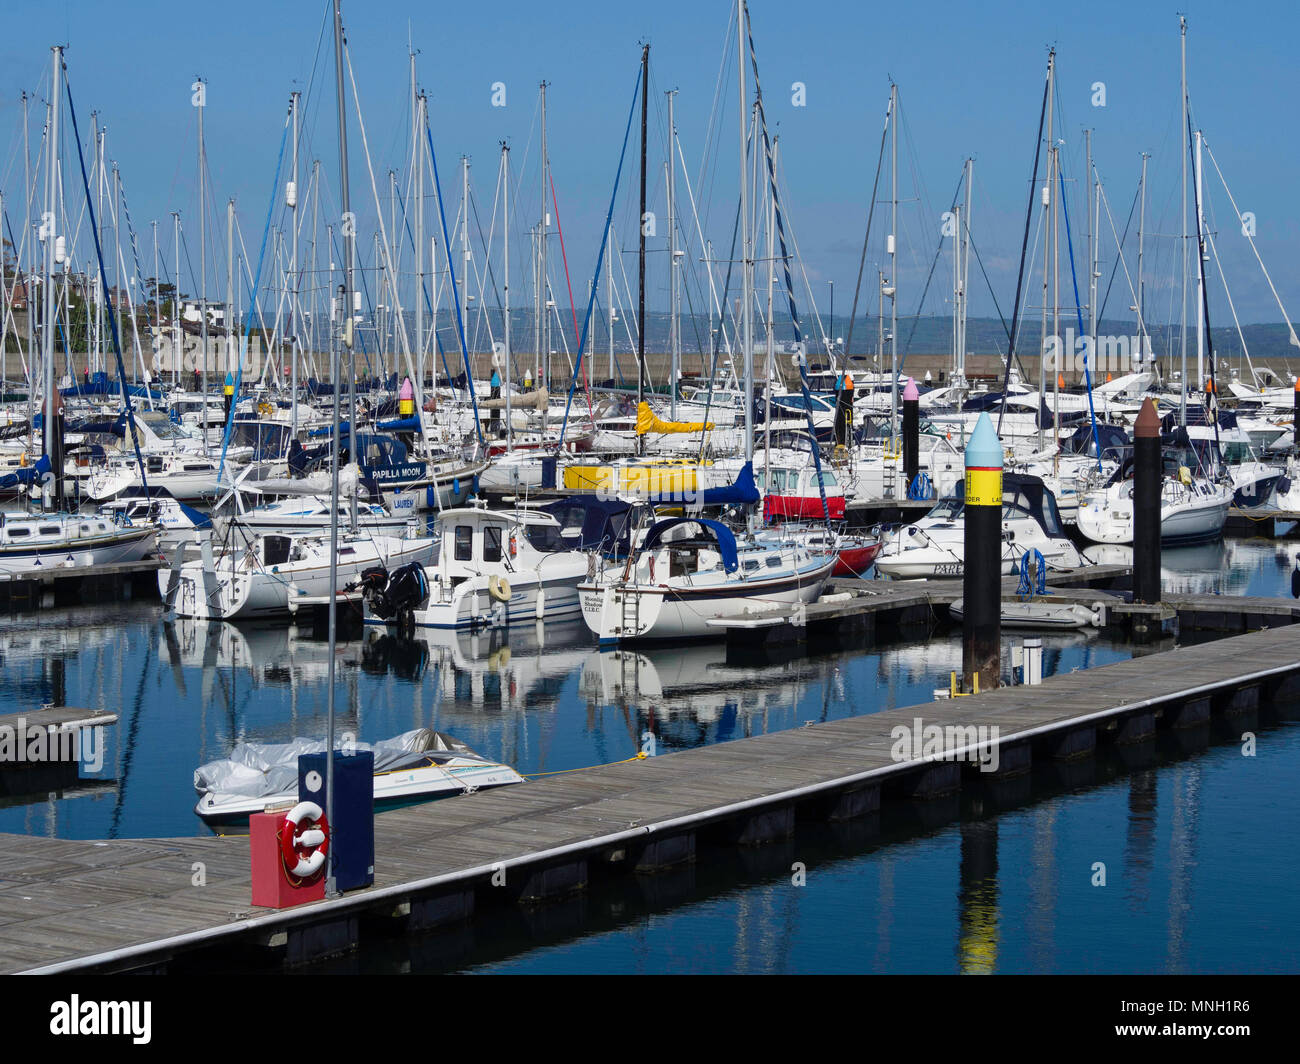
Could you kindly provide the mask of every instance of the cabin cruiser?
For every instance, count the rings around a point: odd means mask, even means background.
[[[595,565],[594,556],[568,547],[561,534],[561,523],[551,514],[523,510],[503,512],[473,507],[445,510],[437,516],[434,535],[440,545],[433,571],[411,580],[399,579],[399,572],[363,572],[360,585],[366,592],[366,623],[439,628],[473,628],[576,618],[581,610],[576,586],[590,575]]]
[[[1211,481],[1202,476],[1194,476],[1184,465],[1175,475],[1163,477],[1160,504],[1161,540],[1162,545],[1189,544],[1214,540],[1221,537],[1234,494],[1232,485],[1223,481]],[[1133,479],[1122,479],[1119,474],[1109,485],[1086,496],[1079,510],[1078,531],[1095,543],[1128,544],[1133,543]]]
[[[1050,568],[1073,569],[1087,564],[1066,534],[1052,493],[1038,476],[1009,472],[1003,474],[1002,539],[1001,551],[1003,576],[1013,574],[1025,551],[1038,550]],[[914,579],[936,577],[955,577],[964,575],[964,496],[956,494],[941,499],[921,521],[901,527],[889,535],[875,560],[878,573],[893,579]]]
[[[149,525],[157,525],[159,545],[168,550],[197,530],[211,527],[211,520],[208,516],[177,500],[167,488],[151,484],[147,489],[137,486],[129,487],[114,499],[100,505],[98,513],[108,517],[117,525],[127,527]]]
[[[422,727],[373,744],[357,743],[350,750],[374,753],[374,804],[377,809],[470,793],[486,788],[521,783],[525,780],[511,767],[487,759],[449,735]],[[230,758],[207,763],[194,772],[194,785],[200,797],[194,812],[210,826],[241,824],[266,808],[297,801],[300,755],[325,752],[325,742],[297,737],[289,743],[275,744],[241,743],[233,749]]]
[[[634,639],[719,638],[725,633],[717,621],[738,618],[777,605],[815,602],[838,561],[836,549],[770,530],[738,539],[736,533],[719,521],[695,517],[665,518],[651,525],[626,561],[611,563],[578,586],[584,618],[603,646]]]
[[[18,577],[55,569],[78,569],[140,561],[151,556],[157,548],[157,528],[152,523],[125,527],[104,516],[62,513],[31,514],[3,510],[0,514],[0,575]]]
[[[221,554],[214,553],[211,534],[198,534],[201,557],[178,561],[172,568],[158,571],[160,593],[166,609],[179,616],[203,619],[241,619],[288,614],[299,600],[330,596],[330,533],[295,536],[258,534],[247,540],[235,531],[227,548]],[[413,562],[424,564],[431,562],[436,542],[430,538],[403,538],[339,531],[337,542],[337,584],[357,580],[365,570],[375,567],[393,568]]]

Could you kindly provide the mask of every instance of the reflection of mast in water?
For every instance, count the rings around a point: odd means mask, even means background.
[[[1172,972],[1185,971],[1185,918],[1191,908],[1192,876],[1198,849],[1201,790],[1201,768],[1195,761],[1178,766],[1175,770],[1173,790],[1174,794],[1170,844],[1171,864],[1168,914],[1167,971]]]
[[[1056,956],[1054,944],[1054,921],[1057,907],[1055,825],[1057,809],[1052,801],[1033,809],[1029,814],[1033,822],[1033,848],[1031,890],[1032,903],[1028,914],[1030,947],[1036,958],[1035,970],[1042,972],[1051,971]]]
[[[1125,856],[1126,866],[1129,870],[1127,898],[1138,906],[1147,901],[1157,823],[1157,808],[1158,778],[1155,770],[1133,772],[1130,778]]]
[[[995,820],[964,822],[961,827],[958,954],[959,970],[961,974],[991,974],[996,970],[998,939],[997,824]]]
[[[879,870],[879,885],[876,906],[877,915],[876,950],[874,969],[879,972],[888,971],[892,943],[890,934],[895,919],[894,873],[895,859],[887,852],[880,852],[876,863]]]

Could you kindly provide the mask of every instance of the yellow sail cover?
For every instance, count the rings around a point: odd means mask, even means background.
[[[662,434],[695,432],[705,430],[712,430],[714,426],[712,422],[704,422],[692,423],[665,421],[656,416],[646,401],[638,404],[638,412],[636,426],[636,434],[641,435],[652,433]]]

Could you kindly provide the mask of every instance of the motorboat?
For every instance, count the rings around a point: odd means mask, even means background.
[[[371,751],[374,755],[374,803],[376,810],[474,792],[483,789],[525,782],[513,768],[487,759],[447,734],[421,727],[373,744],[356,743],[336,756],[345,757],[351,752]],[[237,825],[265,809],[298,801],[298,760],[301,755],[325,752],[325,742],[298,737],[284,744],[241,743],[234,748],[229,758],[207,763],[194,772],[194,785],[200,797],[194,812],[210,826]]]
[[[1211,480],[1204,476],[1192,474],[1188,467],[1182,466],[1162,480],[1160,506],[1161,545],[1191,544],[1221,538],[1235,490],[1230,480]],[[1077,523],[1080,533],[1093,542],[1115,544],[1132,544],[1134,534],[1133,480],[1131,463],[1126,463],[1108,485],[1085,496],[1080,505]]]
[[[200,557],[178,561],[172,568],[159,571],[159,586],[166,610],[178,616],[202,619],[243,619],[288,614],[301,600],[328,598],[330,591],[330,534],[292,536],[257,534],[247,541],[236,533],[227,549],[217,555],[213,548],[211,534],[199,534]],[[339,530],[337,541],[337,577],[339,584],[357,580],[367,568],[395,568],[409,563],[428,564],[432,559],[436,542],[432,538],[376,536]]]
[[[365,590],[366,622],[400,627],[474,628],[577,618],[581,610],[577,589],[579,582],[592,576],[596,555],[569,548],[562,537],[560,521],[550,514],[529,510],[489,511],[484,506],[445,510],[436,518],[435,539],[440,543],[432,571],[422,575],[411,573],[412,580],[398,579],[398,572],[363,572],[360,586]]]

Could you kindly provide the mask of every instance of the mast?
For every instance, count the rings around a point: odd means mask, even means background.
[[[1198,262],[1196,303],[1197,307],[1197,369],[1196,386],[1198,390],[1204,390],[1206,383],[1204,317],[1200,309],[1204,303],[1204,270]],[[1204,259],[1203,237],[1204,229],[1202,166],[1202,134],[1199,129],[1194,132],[1195,160],[1195,186],[1197,233],[1197,254],[1200,259]]]
[[[607,287],[607,314],[609,361],[609,376],[612,386],[615,374],[614,339],[614,325],[616,318],[616,313],[614,306],[613,266],[612,261],[606,271]],[[609,226],[608,238],[607,242],[612,256],[614,252],[614,234],[612,221]]]
[[[200,329],[203,359],[202,380],[203,407],[202,420],[204,454],[208,454],[208,417],[207,410],[209,363],[208,340],[208,319],[206,303],[206,199],[204,153],[203,116],[206,104],[206,87],[201,77],[195,76],[198,86],[195,105],[197,109],[199,190],[198,207],[200,222],[200,286],[198,295],[200,315]]]
[[[668,103],[669,157],[668,161],[667,190],[670,266],[670,335],[671,357],[671,407],[670,416],[674,421],[677,417],[678,389],[680,377],[680,307],[678,251],[676,242],[675,201],[675,158],[674,147],[676,136],[674,117],[674,101],[676,90],[666,92]]]
[[[645,315],[645,262],[647,163],[648,80],[649,70],[648,61],[649,43],[643,46],[642,65],[641,128],[639,238],[638,353],[638,380],[637,389],[638,411],[644,398],[644,385],[646,380],[645,353],[646,320]],[[644,454],[644,435],[637,433],[637,455]]]
[[[547,83],[543,80],[540,84],[541,214],[539,222],[537,251],[534,336],[535,340],[535,385],[540,388],[546,382],[549,371],[549,360],[544,352],[545,340],[545,309],[547,289],[546,279],[547,265],[546,247],[548,162],[547,155],[546,116],[546,91]]]
[[[1041,341],[1039,365],[1039,395],[1041,404],[1047,389],[1045,353],[1047,349],[1048,328],[1049,283],[1051,259],[1051,215],[1047,215],[1044,226],[1043,267],[1041,316]],[[1054,50],[1049,53],[1047,109],[1047,129],[1048,161],[1047,178],[1042,194],[1042,203],[1045,213],[1050,210],[1055,198],[1053,194],[1054,172],[1053,168],[1055,157],[1053,148],[1054,88]],[[1036,446],[1041,451],[1044,445],[1042,424],[1039,417]],[[1003,410],[1007,406],[1004,395]]]
[[[503,181],[504,229],[504,331],[503,364],[501,371],[505,403],[507,450],[512,450],[513,444],[512,414],[511,407],[512,375],[510,282],[509,228],[509,147],[506,141],[501,141]]]
[[[1137,302],[1136,309],[1140,340],[1145,335],[1144,296],[1144,246],[1147,162],[1150,157],[1149,153],[1142,152],[1141,156],[1142,160],[1142,170],[1140,182],[1140,202],[1138,240],[1137,281]]]
[[[227,235],[228,249],[227,272],[226,305],[223,316],[225,325],[226,369],[227,376],[231,375],[235,369],[233,320],[234,300],[234,202],[233,198],[228,201],[227,214]],[[232,397],[232,410],[237,397]]]
[[[300,93],[294,90],[291,94],[292,130],[293,142],[291,190],[286,198],[290,211],[290,222],[292,230],[290,273],[292,282],[290,306],[291,408],[291,435],[296,439],[298,428],[298,366],[301,346],[299,336],[301,329],[299,306],[298,258],[299,250],[299,229],[297,212],[299,177],[299,115]]]
[[[343,75],[343,32],[340,0],[334,0],[334,23],[336,74],[337,125],[339,146],[342,255],[342,344],[349,356],[348,372],[349,402],[349,456],[352,462],[357,462],[356,433],[356,394],[355,351],[353,345],[354,313],[354,292],[353,267],[355,252],[355,218],[350,210],[346,109]],[[355,534],[357,526],[356,492],[352,492],[350,502],[350,531]],[[331,560],[331,587],[335,587],[337,556],[332,547]],[[334,511],[337,511],[337,442],[335,449]],[[335,370],[335,392],[337,400],[339,365]],[[334,615],[334,609],[331,603],[331,619]],[[335,623],[331,620],[331,632]]]
[[[419,130],[423,127],[425,100],[424,95],[416,91],[415,55],[411,54],[411,79],[413,98],[412,160],[414,165],[415,265],[417,288],[414,311],[415,321],[415,365],[421,386],[423,386],[424,328],[424,263],[423,198],[424,156],[419,137]]]
[[[890,130],[891,148],[891,228],[887,243],[890,263],[891,289],[890,293],[891,309],[890,343],[891,347],[891,397],[890,436],[892,442],[897,436],[898,399],[897,302],[898,275],[896,262],[898,229],[897,222],[898,194],[897,169],[897,120]],[[891,81],[890,113],[897,119],[897,85]]]
[[[1182,299],[1181,324],[1181,372],[1180,423],[1186,427],[1187,373],[1187,271],[1188,267],[1187,196],[1187,153],[1180,150],[1181,168],[1182,237]],[[1180,15],[1181,93],[1181,109],[1180,144],[1188,128],[1188,113],[1186,63],[1186,17]]]
[[[749,226],[747,137],[748,131],[748,107],[744,57],[746,53],[744,26],[746,5],[744,0],[737,0],[737,29],[738,39],[740,206],[742,257],[742,335],[745,396],[745,457],[747,462],[753,462],[753,385],[752,362],[753,329],[752,314],[752,280],[751,271],[753,259],[752,234]]]
[[[52,95],[49,144],[47,150],[47,181],[45,223],[42,227],[45,235],[45,271],[43,327],[44,385],[43,444],[44,454],[49,457],[53,474],[52,488],[48,489],[47,503],[62,505],[62,459],[58,453],[58,395],[54,387],[55,296],[54,271],[56,253],[59,129],[62,51],[58,45],[51,49],[53,56]]]
[[[470,284],[470,251],[468,227],[468,219],[470,211],[468,174],[469,166],[468,156],[462,156],[462,211],[463,215],[461,256],[462,262],[460,302],[462,326],[468,337],[468,303],[471,297],[469,290]],[[472,364],[466,364],[466,374],[472,373]]]
[[[172,316],[172,330],[174,343],[173,360],[173,385],[179,383],[183,359],[183,346],[180,313],[180,211],[173,211],[174,227],[174,245],[175,265]]]

